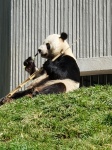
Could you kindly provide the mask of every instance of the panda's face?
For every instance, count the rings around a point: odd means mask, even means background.
[[[62,49],[63,41],[60,37],[60,35],[56,34],[52,34],[54,35],[50,35],[44,40],[43,45],[40,46],[38,50],[38,51],[41,55],[41,57],[49,59],[51,59],[58,55],[61,51]]]

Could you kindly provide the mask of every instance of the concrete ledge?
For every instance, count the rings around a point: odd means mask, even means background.
[[[81,76],[92,75],[107,74],[112,74],[112,58],[111,56],[109,57],[110,56],[106,57],[92,58],[81,58],[77,59],[77,62],[79,66],[81,72]]]

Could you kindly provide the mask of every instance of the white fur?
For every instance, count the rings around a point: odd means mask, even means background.
[[[64,55],[68,55],[74,58],[75,60],[75,58],[69,45],[66,40],[63,41],[60,37],[59,39],[60,35],[56,34],[52,34],[54,35],[50,35],[44,40],[43,45],[42,44],[39,48],[41,51],[41,53],[40,53],[42,57],[46,58],[50,58],[50,56],[52,56],[52,58],[56,57],[59,53],[63,51]],[[46,43],[49,43],[51,48],[49,53],[46,46]]]
[[[39,77],[39,78],[34,80],[33,83],[27,88],[36,87],[37,87],[38,91],[40,91],[38,90],[43,88],[41,87],[46,87],[51,85],[54,84],[59,83],[63,83],[65,85],[66,89],[66,93],[74,90],[78,89],[80,85],[79,83],[74,81],[70,79],[56,80],[49,80],[47,75],[45,74]],[[42,82],[42,84],[41,85],[38,83]]]
[[[79,88],[79,83],[76,82],[72,80],[68,79],[63,79],[65,80],[52,80],[45,83],[43,87],[44,87],[57,83],[63,83],[65,85],[66,89],[66,93],[77,89]]]
[[[64,55],[68,55],[74,58],[75,60],[75,58],[69,45],[65,39],[64,41],[60,38],[60,35],[56,34],[52,34],[54,35],[50,35],[44,40],[43,45],[42,45],[38,48],[42,51],[40,53],[42,57],[49,59],[47,58],[49,58],[53,59],[63,51],[63,52]],[[75,90],[79,88],[79,83],[74,81],[70,79],[56,80],[48,80],[48,77],[46,73],[45,74],[34,80],[35,81],[31,84],[31,86],[36,87],[37,87],[38,92],[40,90],[44,87],[57,83],[62,83],[64,84],[66,88],[66,92],[69,92]],[[50,48],[52,49],[48,50],[47,51],[46,43],[49,43],[50,44]],[[39,83],[42,82],[42,84]]]

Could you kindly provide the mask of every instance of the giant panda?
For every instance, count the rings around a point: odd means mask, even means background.
[[[75,58],[69,45],[66,40],[68,35],[64,32],[60,34],[62,35],[54,34],[50,35],[44,40],[43,44],[39,46],[38,51],[38,52],[41,56],[42,57],[47,59],[43,65],[43,70],[39,77],[33,81],[31,85],[25,91],[21,91],[16,93],[10,98],[15,99],[16,99],[25,95],[30,94],[30,96],[35,96],[41,94],[50,94],[54,93],[55,94],[62,93],[66,92],[65,93],[78,89],[80,84],[80,71]],[[26,62],[26,69],[27,67],[26,71],[28,71],[28,67],[35,67],[35,65],[27,65],[28,64],[27,62],[28,60],[32,61],[29,58]],[[33,70],[32,73],[36,70],[34,69],[30,69]],[[62,54],[59,56],[57,55]]]

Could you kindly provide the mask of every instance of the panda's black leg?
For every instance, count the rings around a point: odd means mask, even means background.
[[[66,90],[66,88],[64,84],[62,83],[58,83],[48,86],[45,87],[39,91],[33,90],[35,91],[31,94],[34,96],[35,96],[39,94],[53,94],[64,93]]]
[[[4,104],[5,103],[5,99],[7,98],[4,97],[0,99],[0,106]]]
[[[32,94],[33,98],[34,97],[39,94],[41,94],[37,91],[34,91]]]
[[[20,98],[26,95],[31,94],[32,94],[34,89],[32,88],[33,89],[28,89],[24,91],[21,91],[17,92],[10,97],[11,98],[5,97],[1,98],[0,101],[0,106],[8,102],[10,102],[18,98]]]
[[[22,91],[17,92],[11,96],[12,99],[16,99],[20,98],[29,94],[32,94],[33,92],[33,88],[29,89]]]

